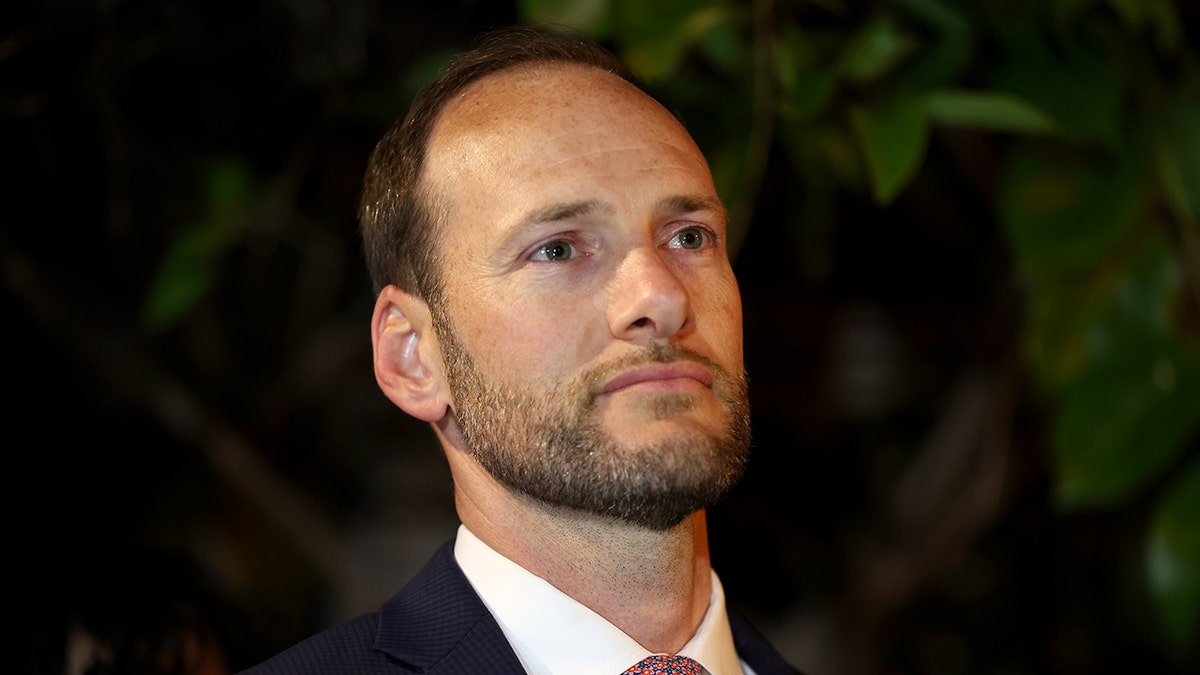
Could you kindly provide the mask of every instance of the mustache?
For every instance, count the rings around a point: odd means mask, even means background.
[[[690,361],[705,367],[713,377],[714,386],[719,386],[729,381],[731,377],[730,373],[712,359],[693,350],[668,341],[655,341],[643,349],[598,365],[584,372],[580,378],[583,390],[587,392],[588,400],[592,401],[599,395],[609,380],[624,371],[651,364],[664,364],[681,361]]]

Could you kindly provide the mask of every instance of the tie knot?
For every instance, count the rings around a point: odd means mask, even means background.
[[[700,664],[693,659],[683,656],[651,655],[628,669],[621,675],[703,675],[704,671]]]

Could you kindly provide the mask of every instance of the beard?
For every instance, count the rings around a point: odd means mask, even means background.
[[[658,531],[674,528],[692,513],[720,502],[740,479],[750,450],[750,426],[746,374],[733,375],[706,357],[668,342],[656,342],[641,352],[591,368],[572,381],[545,391],[530,391],[500,384],[484,374],[456,335],[443,312],[435,311],[435,326],[442,344],[449,385],[456,404],[454,413],[468,449],[492,477],[510,489],[549,505],[614,519]],[[666,363],[687,359],[704,365],[713,376],[713,392],[720,402],[724,418],[716,433],[690,427],[653,443],[625,445],[604,428],[595,402],[605,382],[616,373],[651,363]],[[700,402],[701,394],[645,394],[645,403],[654,419],[664,419],[687,412]]]

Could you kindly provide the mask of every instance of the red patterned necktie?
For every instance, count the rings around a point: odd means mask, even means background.
[[[704,670],[699,663],[687,657],[681,656],[651,655],[628,669],[621,675],[704,675]]]

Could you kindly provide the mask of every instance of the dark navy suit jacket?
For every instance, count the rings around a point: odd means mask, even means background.
[[[495,619],[491,616],[454,559],[452,540],[441,547],[418,575],[377,612],[356,617],[317,634],[246,671],[241,675],[397,675],[417,673],[432,675],[521,675],[525,672]],[[729,618],[738,656],[759,675],[795,675],[799,672],[788,665],[760,634],[743,619],[731,612]]]

